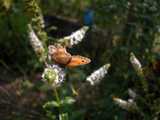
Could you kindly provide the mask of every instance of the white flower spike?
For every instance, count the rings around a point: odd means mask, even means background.
[[[89,76],[87,77],[86,81],[87,81],[92,85],[94,85],[100,82],[101,79],[105,77],[104,76],[108,73],[108,70],[110,66],[110,64],[107,64],[103,66],[102,67],[95,71]]]
[[[86,26],[83,27],[78,30],[74,32],[70,35],[63,38],[57,41],[61,43],[65,43],[67,47],[73,47],[71,46],[76,45],[81,42],[85,35],[85,34],[89,28],[90,27]]]
[[[42,57],[46,57],[44,55],[44,51],[45,51],[42,43],[37,36],[33,30],[30,24],[28,26],[29,31],[29,35],[30,43],[34,50],[37,55],[41,55],[41,59],[46,59]]]
[[[143,75],[143,71],[142,66],[140,62],[136,57],[133,52],[132,54],[131,52],[130,57],[130,62],[131,62],[133,67],[137,73],[138,75],[142,76]]]
[[[133,99],[129,99],[128,101],[124,100],[121,99],[117,97],[113,97],[113,100],[115,103],[116,104],[123,109],[127,110],[128,111],[136,111],[138,108],[136,104]]]

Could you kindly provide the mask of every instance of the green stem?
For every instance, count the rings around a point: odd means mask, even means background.
[[[57,101],[59,105],[58,109],[59,113],[59,119],[61,119],[61,102],[60,98],[58,94],[58,92],[56,88],[55,86],[53,90],[54,90],[55,98],[56,96],[56,101]]]
[[[70,120],[68,118],[68,114],[65,114],[61,112],[61,102],[60,98],[58,94],[58,92],[56,88],[54,88],[54,91],[56,99],[60,106],[58,107],[59,113],[59,120]]]
[[[57,102],[60,104],[60,102],[61,102],[56,88],[54,88],[54,91]]]

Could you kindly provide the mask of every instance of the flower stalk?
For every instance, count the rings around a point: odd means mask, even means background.
[[[46,47],[46,43],[48,38],[47,35],[47,34],[44,30],[44,28],[45,26],[43,17],[42,12],[38,4],[37,0],[26,0],[24,1],[25,7],[25,14],[28,18],[29,19],[29,23],[33,26],[33,29],[39,38],[42,42],[44,46],[45,47]]]

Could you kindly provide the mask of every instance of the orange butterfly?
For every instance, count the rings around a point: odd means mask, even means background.
[[[65,48],[60,45],[54,46],[55,45],[51,45],[47,48],[49,48],[49,55],[50,55],[52,60],[59,64],[66,65],[64,66],[71,67],[76,67],[78,66],[87,64],[91,62],[92,61],[88,58],[81,56],[77,55],[73,55],[73,56],[65,50],[67,49]]]

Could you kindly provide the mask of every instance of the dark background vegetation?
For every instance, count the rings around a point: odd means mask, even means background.
[[[40,0],[39,2],[46,22],[46,30],[49,36],[55,38],[60,38],[70,34],[85,25],[84,16],[87,9],[94,13],[93,18],[93,22],[89,23],[90,28],[82,42],[69,50],[73,54],[80,54],[89,57],[93,61],[89,65],[67,70],[67,82],[72,83],[77,87],[82,84],[87,76],[94,70],[107,63],[111,63],[111,67],[107,76],[103,79],[101,83],[87,92],[81,93],[82,99],[80,98],[77,104],[73,106],[72,110],[75,116],[76,120],[122,120],[127,119],[127,115],[128,113],[115,105],[112,100],[112,95],[127,99],[128,95],[127,90],[134,87],[134,81],[138,79],[136,74],[129,61],[129,53],[133,51],[143,64],[147,65],[151,62],[153,53],[151,52],[153,42],[159,32],[160,22],[160,0],[84,0],[86,1],[78,0]],[[0,94],[0,120],[13,119],[17,120],[40,119],[46,119],[45,112],[41,107],[45,101],[53,99],[46,95],[43,88],[41,88],[40,76],[43,71],[43,66],[38,60],[30,44],[26,35],[26,20],[24,16],[24,12],[23,1],[19,0],[7,0],[6,4],[0,3]],[[66,93],[70,93],[69,89]],[[89,97],[84,97],[89,94]]]

